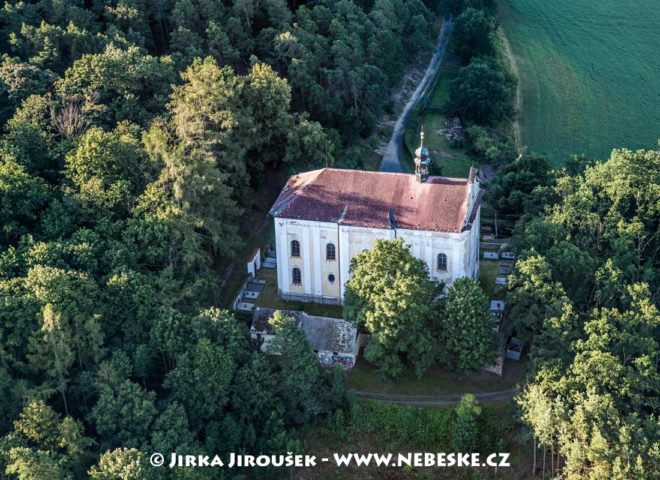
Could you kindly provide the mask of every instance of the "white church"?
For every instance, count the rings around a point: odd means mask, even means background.
[[[483,193],[479,185],[476,169],[471,169],[468,179],[433,176],[428,175],[430,159],[428,150],[422,144],[416,151],[415,174],[390,173],[326,168],[291,176],[269,212],[274,217],[277,260],[278,291],[281,297],[288,300],[339,304],[343,302],[345,282],[350,278],[350,263],[352,258],[373,246],[376,240],[402,238],[411,248],[411,254],[426,262],[431,278],[450,285],[455,279],[466,276],[477,278],[479,271],[479,247],[480,209]]]

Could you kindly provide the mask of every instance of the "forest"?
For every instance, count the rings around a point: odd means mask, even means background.
[[[233,256],[250,227],[241,220],[272,171],[326,165],[372,132],[392,88],[407,65],[426,55],[433,43],[435,15],[422,0],[333,1],[237,0],[4,1],[0,14],[0,351],[0,479],[152,478],[143,466],[143,452],[300,452],[298,428],[318,422],[346,404],[343,371],[322,369],[310,354],[305,336],[284,318],[278,327],[284,353],[277,362],[267,359],[250,340],[245,320],[218,308],[219,266]],[[162,472],[158,478],[193,478],[192,473]],[[261,477],[280,475],[265,469]]]
[[[655,479],[660,458],[660,425],[658,421],[660,381],[658,366],[660,350],[660,258],[660,202],[660,150],[634,151],[614,150],[607,161],[597,162],[574,156],[563,169],[550,169],[546,158],[526,151],[498,171],[498,176],[486,193],[500,212],[522,212],[512,239],[520,256],[508,285],[509,332],[528,343],[530,366],[526,381],[516,397],[520,418],[531,430],[531,452],[536,468],[548,475],[571,479]]]

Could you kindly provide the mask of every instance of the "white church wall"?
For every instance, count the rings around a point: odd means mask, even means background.
[[[275,232],[277,253],[278,279],[278,289],[282,295],[288,296],[316,298],[320,300],[324,297],[339,298],[339,268],[337,260],[333,261],[326,261],[326,243],[333,243],[338,251],[338,229],[336,224],[310,221],[276,218],[275,223]],[[291,256],[291,243],[294,239],[300,243],[300,257]],[[299,268],[301,272],[301,281],[299,285],[293,283],[292,273],[294,268]],[[335,281],[331,282],[327,279],[332,273],[335,277]]]
[[[274,218],[275,230],[275,242],[276,254],[277,270],[278,288],[281,292],[285,285],[287,287],[289,282],[288,277],[288,247],[286,241],[286,222],[285,220]]]
[[[469,231],[469,241],[466,245],[467,248],[465,258],[465,270],[467,275],[477,278],[479,273],[479,252],[480,230],[480,221],[481,205],[476,205],[477,211],[472,225]],[[469,190],[469,194],[467,216],[471,218],[473,209],[479,196],[480,188],[479,182],[468,184]]]
[[[384,229],[357,227],[321,222],[275,218],[275,229],[278,273],[278,287],[281,295],[286,298],[322,302],[342,301],[345,293],[344,284],[350,277],[350,260],[365,250],[372,249],[377,239],[392,239],[400,237],[411,247],[412,255],[426,261],[431,278],[442,281],[449,285],[456,279],[465,276],[475,277],[478,273],[478,245],[479,215],[478,214],[471,229],[460,233],[436,232],[401,229]],[[447,271],[438,271],[437,258],[440,253],[447,255]],[[326,247],[329,242],[335,245],[335,260],[326,260]],[[299,267],[302,276],[300,285],[294,285],[292,281],[292,270]],[[291,240],[300,242],[300,257],[291,256]],[[334,275],[334,281],[330,281],[330,275]]]
[[[325,297],[332,297],[339,298],[340,294],[340,251],[338,226],[335,224],[327,224],[319,229],[319,242],[316,248],[319,268],[316,269],[318,276],[318,282],[317,282],[319,294]],[[326,259],[327,248],[328,243],[335,246],[335,259]],[[332,274],[334,281],[330,280]]]
[[[442,281],[449,285],[456,279],[471,274],[464,261],[466,251],[469,247],[470,238],[467,232],[458,233],[438,232],[398,229],[396,232],[397,236],[403,238],[404,242],[411,246],[411,253],[416,257],[425,261],[429,270],[430,277],[435,280]],[[445,254],[447,258],[447,269],[443,271],[438,269],[438,254]]]
[[[471,248],[467,257],[469,262],[468,270],[473,278],[478,278],[479,274],[480,229],[480,211],[481,207],[479,206],[479,210],[476,216],[470,231],[470,240],[469,244]]]

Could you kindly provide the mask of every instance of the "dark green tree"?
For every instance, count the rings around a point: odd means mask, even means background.
[[[471,122],[486,126],[495,125],[506,119],[510,119],[514,114],[513,99],[516,86],[516,78],[495,61],[478,58],[474,58],[468,65],[460,69],[450,87],[450,97],[448,109],[461,116],[464,121]]]
[[[82,111],[94,124],[112,128],[117,123],[125,120],[145,126],[152,117],[163,112],[175,76],[171,60],[166,57],[160,58],[149,56],[136,46],[122,49],[111,44],[101,53],[83,55],[67,69],[63,78],[56,83],[56,91],[62,102],[83,101]]]
[[[495,352],[493,326],[490,321],[487,298],[477,281],[468,277],[456,279],[448,290],[445,298],[440,307],[440,325],[442,349],[439,356],[452,368],[463,372],[477,369],[492,362]]]
[[[27,232],[33,225],[39,211],[50,197],[46,183],[40,178],[29,174],[23,166],[19,164],[12,155],[0,152],[0,222],[2,228],[0,232],[0,240],[3,245],[16,241],[19,235]]]
[[[125,217],[136,202],[137,198],[143,190],[150,176],[154,175],[154,167],[150,162],[137,138],[138,130],[127,124],[122,124],[112,132],[105,132],[98,128],[92,128],[81,138],[76,149],[66,156],[65,173],[71,184],[71,193],[82,205],[92,218],[98,219],[111,213]]]
[[[432,304],[439,291],[439,286],[430,280],[426,264],[412,255],[408,246],[404,246],[402,238],[394,241],[378,240],[372,249],[356,256],[352,262],[350,280],[346,282],[346,291],[344,307],[345,318],[372,333],[372,339],[365,351],[365,358],[379,367],[379,371],[384,375],[397,378],[401,375],[405,366],[402,358],[411,363],[419,377],[432,364],[437,353],[436,322]]]
[[[42,69],[33,64],[21,62],[19,58],[14,58],[4,55],[0,67],[0,80],[6,88],[10,104],[14,109],[20,106],[21,102],[32,95],[43,95],[51,88],[53,83],[57,77],[52,71],[46,69]]]
[[[451,432],[451,446],[454,451],[459,452],[473,452],[478,451],[479,429],[478,423],[481,412],[481,408],[476,400],[475,396],[471,394],[465,394],[461,399],[459,404],[455,409]]]
[[[564,304],[570,303],[562,285],[553,281],[552,272],[546,260],[542,257],[537,255],[528,257],[517,262],[516,267],[508,282],[510,292],[507,296],[509,314],[510,328],[515,331],[517,336],[524,340],[530,340],[532,336],[540,332],[544,321],[553,316],[560,314]]]
[[[658,460],[657,441],[660,433],[656,419],[647,413],[657,409],[657,397],[646,393],[658,389],[659,381],[657,369],[653,365],[658,354],[657,332],[659,315],[656,307],[649,302],[650,295],[647,285],[636,285],[629,288],[633,303],[630,309],[624,312],[613,309],[594,310],[585,326],[586,338],[573,342],[576,354],[568,370],[558,370],[543,366],[518,400],[523,412],[523,418],[530,426],[542,444],[550,448],[553,455],[561,456],[562,474],[569,478],[597,479],[604,474],[616,479],[633,478],[652,478],[653,467]]]
[[[468,63],[472,58],[477,57],[492,56],[495,51],[495,33],[496,27],[495,20],[483,10],[470,7],[466,9],[456,17],[453,38],[456,53],[464,63]]]
[[[270,321],[275,327],[275,337],[272,343],[274,350],[280,353],[278,357],[278,365],[280,370],[278,376],[278,390],[285,407],[285,420],[289,423],[300,425],[311,423],[321,415],[329,413],[337,406],[342,404],[343,398],[334,394],[331,388],[331,381],[335,379],[320,366],[317,358],[311,354],[311,349],[304,332],[296,323],[294,318],[285,316],[277,311]]]
[[[146,390],[130,380],[126,379],[116,384],[100,383],[99,388],[99,397],[91,412],[90,417],[94,424],[97,432],[103,440],[102,446],[109,448],[121,446],[132,448],[140,448],[146,444],[151,434],[153,423],[157,415],[154,393]]]
[[[42,401],[31,401],[23,409],[14,424],[11,432],[0,441],[0,459],[6,466],[6,473],[12,475],[21,480],[47,480],[80,478],[84,471],[85,454],[94,442],[85,436],[82,424],[70,417],[63,418]]]
[[[501,212],[505,214],[520,214],[530,210],[534,211],[535,207],[537,211],[540,206],[534,204],[537,199],[534,195],[534,190],[538,187],[550,185],[552,179],[550,165],[545,157],[524,151],[513,160],[500,168],[496,177],[487,187],[487,199]]]
[[[236,367],[232,359],[227,353],[222,346],[214,345],[207,339],[201,339],[189,347],[185,353],[176,357],[176,367],[168,374],[164,386],[171,391],[171,398],[185,407],[194,431],[199,431],[209,420],[220,418],[225,407],[230,397],[230,386]]]

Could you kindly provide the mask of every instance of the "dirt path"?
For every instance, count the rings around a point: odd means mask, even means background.
[[[518,80],[516,89],[515,100],[516,117],[513,123],[514,140],[517,148],[521,148],[522,144],[522,131],[519,117],[522,113],[523,102],[522,91],[520,84],[521,80],[519,70],[510,44],[502,27],[498,28],[498,34],[503,42],[504,49],[513,73]]]
[[[245,244],[249,244],[261,235],[266,228],[271,224],[272,220],[267,213],[262,220],[257,228],[253,230],[248,238],[245,242]],[[238,262],[234,261],[228,265],[226,269],[220,274],[220,284],[217,291],[220,293],[225,286],[233,272]]]
[[[358,397],[405,405],[431,407],[452,407],[457,405],[464,394],[432,395],[408,395],[372,392],[351,389],[349,391]],[[474,393],[475,398],[481,403],[487,403],[512,399],[517,390],[514,387],[509,389],[497,391],[480,393]]]
[[[440,34],[437,42],[436,49],[430,61],[425,73],[414,92],[404,107],[394,126],[392,134],[380,166],[380,171],[391,172],[404,172],[402,152],[402,147],[407,119],[413,108],[424,94],[438,72],[442,62],[453,28],[453,22],[450,18],[443,21]]]

